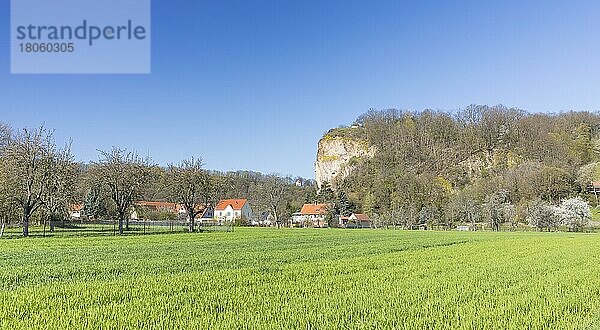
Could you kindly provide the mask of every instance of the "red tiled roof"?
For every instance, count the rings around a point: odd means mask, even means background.
[[[357,220],[362,221],[369,221],[370,219],[368,215],[364,214],[354,214],[354,216],[355,216]]]
[[[305,215],[323,215],[328,213],[328,209],[330,208],[331,204],[304,204],[300,212],[300,214]]]
[[[83,204],[75,204],[71,205],[71,211],[77,212],[83,210],[84,206]]]
[[[247,199],[224,199],[226,200],[222,200],[216,205],[215,210],[224,210],[230,205],[235,210],[241,210],[246,203],[247,203]]]
[[[593,182],[590,184],[594,187],[600,187],[600,182]]]

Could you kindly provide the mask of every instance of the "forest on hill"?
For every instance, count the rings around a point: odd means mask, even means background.
[[[570,112],[554,114],[540,113],[531,114],[519,109],[502,106],[472,105],[454,113],[431,110],[414,112],[393,110],[371,111],[359,117],[353,127],[330,130],[327,135],[364,140],[377,151],[372,156],[357,163],[349,175],[325,184],[324,190],[333,188],[340,213],[358,211],[373,215],[383,225],[411,227],[416,225],[451,226],[460,223],[486,223],[497,230],[504,223],[514,228],[524,223],[547,229],[558,226],[558,219],[547,224],[539,223],[553,217],[555,207],[569,198],[583,199],[593,206],[597,204],[595,197],[586,193],[586,187],[592,182],[600,179],[600,115],[589,112]]]

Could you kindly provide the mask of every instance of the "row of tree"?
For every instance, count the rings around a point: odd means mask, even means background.
[[[167,201],[178,203],[186,210],[190,231],[195,229],[195,219],[204,207],[214,206],[221,198],[247,198],[260,213],[269,212],[276,222],[288,217],[306,201],[312,201],[316,196],[314,185],[311,181],[244,171],[225,173],[206,170],[201,158],[190,158],[179,163],[166,166],[158,166],[147,157],[143,157],[132,151],[115,147],[108,151],[101,151],[97,162],[82,164],[75,162],[69,145],[58,147],[51,131],[44,128],[16,132],[3,123],[0,127],[0,215],[2,222],[0,237],[6,225],[18,219],[23,227],[23,236],[29,236],[29,227],[32,220],[44,225],[67,218],[73,204],[83,203],[86,216],[96,219],[107,218],[118,218],[120,234],[129,229],[129,219],[134,202],[138,200]],[[303,184],[297,185],[298,180]]]

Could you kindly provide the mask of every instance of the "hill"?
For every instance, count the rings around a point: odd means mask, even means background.
[[[510,221],[525,222],[527,205],[538,199],[554,205],[567,197],[582,196],[595,206],[596,200],[585,194],[586,184],[598,179],[600,155],[600,115],[588,112],[572,112],[556,114],[531,114],[519,109],[500,106],[473,105],[455,113],[428,110],[413,112],[392,110],[368,112],[357,119],[354,126],[330,130],[319,143],[315,174],[320,187],[325,183],[347,199],[353,210],[394,218],[402,218],[411,223],[447,224],[456,222],[475,217],[482,221],[486,216],[485,207],[493,200],[515,207],[515,214]]]

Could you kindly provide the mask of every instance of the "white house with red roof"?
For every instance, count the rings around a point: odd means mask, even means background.
[[[332,204],[321,204],[315,203],[313,204],[304,204],[300,212],[294,213],[292,216],[292,224],[297,226],[306,227],[308,226],[313,227],[319,227],[321,228],[329,226],[326,220],[327,215],[331,213],[333,206]]]
[[[214,216],[216,220],[221,221],[233,221],[237,219],[246,219],[250,221],[253,215],[252,210],[247,200],[248,199],[226,199],[219,201],[214,210]]]
[[[70,208],[70,213],[71,219],[78,220],[82,218],[84,209],[84,205],[82,204],[72,204]]]

